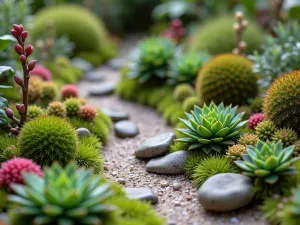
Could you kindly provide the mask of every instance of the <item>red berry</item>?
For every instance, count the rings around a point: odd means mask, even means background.
[[[28,32],[27,31],[23,31],[21,35],[21,36],[24,41],[27,37],[28,36]]]
[[[21,35],[24,29],[23,25],[21,23],[19,26],[20,30],[20,33]]]
[[[264,117],[265,118],[263,113],[257,113],[255,114],[254,114],[249,118],[248,123],[248,127],[251,129],[255,129],[255,128],[260,122],[264,121]]]
[[[23,47],[19,44],[16,43],[14,46],[14,50],[20,55],[23,54]]]
[[[26,62],[27,59],[25,55],[21,55],[20,57],[20,61],[23,63]]]
[[[29,62],[28,66],[28,70],[31,71],[35,68],[36,62],[36,60],[33,60]]]
[[[14,24],[13,27],[15,31],[16,29],[16,31],[19,37],[19,34],[20,36],[23,30],[23,27],[18,26],[20,25]]]
[[[26,45],[25,52],[25,53],[27,57],[31,55],[33,52],[33,46],[32,45],[28,45],[27,47]]]
[[[13,30],[12,28],[11,33],[16,39],[18,35],[18,33],[14,28]]]
[[[5,109],[5,112],[8,118],[12,119],[14,115],[13,111],[9,108],[7,106]]]
[[[14,76],[14,79],[17,84],[21,86],[23,85],[23,80],[17,76]]]

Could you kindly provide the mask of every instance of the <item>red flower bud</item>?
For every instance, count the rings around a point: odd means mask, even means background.
[[[22,32],[21,36],[24,41],[27,37],[28,35],[28,33],[29,32],[25,31],[23,32]]]
[[[18,110],[20,114],[23,114],[25,111],[25,105],[24,104],[20,104],[20,105]]]
[[[18,135],[19,133],[19,129],[15,128],[11,128],[10,131],[12,134]]]
[[[18,33],[14,28],[13,30],[12,28],[11,33],[16,39],[18,35]]]
[[[18,111],[21,104],[16,103],[18,104],[16,104],[16,108]]]
[[[16,29],[16,31],[19,37],[19,34],[20,36],[23,30],[23,27],[18,26],[20,25],[14,24],[13,27],[15,31]]]
[[[14,115],[12,110],[10,108],[6,107],[5,108],[5,112],[8,118],[12,119]]]
[[[14,46],[14,49],[20,56],[23,52],[23,47],[19,44],[16,43]]]
[[[27,47],[26,45],[25,52],[27,57],[31,55],[33,52],[33,46],[32,45],[28,45]]]
[[[20,60],[22,63],[26,62],[27,58],[25,55],[21,55],[20,58]]]
[[[20,33],[21,35],[24,29],[23,25],[21,23],[19,26],[20,30]]]
[[[17,76],[14,76],[14,79],[17,84],[21,86],[23,86],[23,80]]]
[[[35,68],[36,62],[36,60],[33,60],[29,62],[28,66],[28,70],[31,71]]]

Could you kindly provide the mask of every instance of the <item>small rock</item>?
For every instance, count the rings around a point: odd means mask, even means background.
[[[86,128],[80,128],[76,129],[77,134],[80,138],[90,136],[91,135],[90,131]]]
[[[123,185],[124,185],[126,184],[126,180],[122,178],[120,178],[119,180],[118,178],[118,183],[119,183]]]
[[[168,182],[163,180],[163,181],[160,182],[161,187],[164,187],[162,188],[167,187],[169,186],[169,183]]]
[[[205,181],[198,191],[198,198],[201,205],[207,210],[222,212],[231,211],[238,209],[245,206],[252,200],[254,195],[252,183],[250,178],[239,174],[231,173],[221,173],[223,174],[218,174],[211,177]]]
[[[90,89],[89,93],[91,97],[92,96],[106,96],[112,94],[113,94],[114,90],[116,86],[116,84],[111,82],[107,82],[107,83],[102,84],[94,88]]]
[[[158,203],[158,199],[157,195],[153,193],[153,192],[150,188],[146,188],[142,187],[143,188],[125,188],[125,192],[127,193],[127,197],[130,199],[134,199],[139,200],[152,202],[150,203],[154,204]]]
[[[238,224],[239,222],[238,218],[234,217],[232,217],[230,221],[231,221],[232,224]]]
[[[173,189],[174,190],[180,190],[181,188],[181,184],[180,183],[175,181],[175,183],[174,181],[172,185]]]
[[[91,70],[92,70],[93,67],[92,64],[82,59],[79,58],[75,58],[72,60],[72,64],[78,68],[85,72],[87,72]]]
[[[113,171],[112,174],[113,176],[117,176],[119,174],[115,171]]]
[[[150,172],[161,174],[171,174],[169,175],[183,174],[184,172],[184,165],[187,159],[187,155],[188,155],[186,151],[178,151],[173,153],[172,153],[163,157],[151,159],[148,163],[147,162],[146,169],[149,173]]]
[[[135,152],[136,157],[143,158],[150,158],[154,157],[159,156],[169,151],[169,148],[172,143],[172,142],[175,137],[174,133],[164,133],[150,138],[143,142],[141,146]]]
[[[167,224],[170,225],[176,225],[176,222],[174,221],[168,221]]]
[[[117,122],[114,127],[116,135],[117,136],[121,138],[134,137],[139,133],[137,126],[132,122],[128,120],[124,120],[124,121]]]
[[[123,120],[127,120],[129,119],[129,115],[127,113],[119,111],[112,109],[106,108],[102,108],[102,112],[108,116],[115,122],[121,121]]]
[[[87,81],[93,82],[97,82],[104,81],[105,79],[105,73],[104,73],[100,71],[91,71],[87,73],[85,78],[86,78]]]
[[[125,59],[120,58],[116,58],[111,60],[108,62],[108,65],[114,70],[118,70],[120,69],[125,65],[126,61]]]

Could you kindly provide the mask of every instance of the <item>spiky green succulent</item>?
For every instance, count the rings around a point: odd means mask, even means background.
[[[15,184],[11,186],[15,194],[9,196],[10,202],[14,203],[15,207],[10,215],[27,218],[22,224],[28,225],[33,224],[40,225],[47,224],[51,225],[55,224],[60,225],[78,225],[103,224],[108,214],[116,210],[116,207],[105,203],[105,201],[114,195],[110,184],[104,183],[101,177],[94,177],[92,170],[77,169],[76,164],[72,163],[63,168],[58,163],[45,170],[43,178],[31,173],[26,173],[23,175],[25,185],[19,185]]]
[[[296,132],[289,128],[284,128],[282,129],[278,129],[274,134],[272,138],[272,141],[276,142],[280,141],[282,142],[284,147],[286,147],[292,145],[293,145],[293,143],[297,141],[297,136]]]
[[[235,140],[240,137],[240,128],[244,126],[248,121],[242,121],[243,113],[237,114],[237,107],[230,107],[232,106],[224,107],[223,102],[217,106],[212,102],[208,107],[205,103],[202,109],[196,105],[191,113],[186,113],[187,119],[180,119],[185,125],[187,129],[178,129],[178,131],[182,133],[184,137],[176,140],[182,142],[189,143],[190,145],[189,150],[201,148],[204,152],[209,153],[215,151],[219,153],[224,150],[229,146],[233,145]]]
[[[167,72],[169,61],[173,56],[175,49],[175,45],[172,41],[161,38],[150,38],[140,43],[134,53],[132,57],[131,62],[129,65],[130,70],[128,74],[129,78],[133,79],[137,79],[142,83],[150,80],[154,78],[165,79],[167,75]]]
[[[257,125],[255,129],[255,133],[258,137],[260,140],[264,141],[271,140],[272,137],[276,130],[276,128],[273,122],[268,120],[265,120]]]
[[[247,152],[242,156],[243,160],[239,160],[235,161],[236,165],[245,171],[244,175],[251,177],[259,178],[263,178],[264,182],[268,184],[275,184],[279,180],[280,176],[289,175],[293,175],[297,173],[295,168],[291,165],[299,158],[291,158],[294,150],[294,146],[290,146],[286,148],[283,148],[283,144],[280,142],[275,143],[258,141],[255,147],[251,146],[246,146]]]
[[[28,108],[27,117],[27,121],[29,121],[44,114],[44,113],[43,109],[39,106],[35,105],[30,105]]]
[[[170,64],[168,73],[169,81],[171,84],[184,83],[189,83],[193,85],[194,84],[200,69],[201,69],[204,64],[210,59],[210,55],[208,53],[202,52],[200,53],[191,53],[184,55],[178,57],[171,61]]]

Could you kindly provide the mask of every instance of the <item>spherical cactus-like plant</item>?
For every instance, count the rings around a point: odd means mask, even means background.
[[[300,155],[300,140],[298,140],[294,142],[293,145],[295,146],[293,154],[295,155],[293,156],[299,157]]]
[[[80,117],[85,120],[91,121],[95,119],[96,117],[96,110],[94,109],[95,108],[89,105],[83,105],[85,106],[81,106],[80,109]]]
[[[70,160],[74,159],[77,148],[77,135],[75,130],[68,122],[63,119],[57,117],[50,116],[46,117],[40,117],[26,123],[22,129],[20,133],[18,141],[18,145],[20,149],[21,156],[27,158],[31,159],[40,165],[44,166],[50,165],[55,161],[59,162],[62,165],[66,165]]]
[[[62,99],[64,99],[68,98],[73,97],[77,98],[79,96],[78,89],[75,85],[64,85],[61,90],[61,95]]]
[[[27,121],[29,121],[33,119],[43,115],[44,113],[43,109],[39,106],[35,105],[30,105],[28,108],[27,117]]]
[[[41,65],[37,65],[32,71],[29,72],[30,76],[36,76],[41,78],[45,81],[49,81],[52,80],[52,75],[50,71],[45,67]]]
[[[257,125],[263,121],[264,121],[265,117],[263,113],[257,113],[253,115],[249,118],[248,123],[248,127],[253,130],[254,130]]]
[[[299,125],[300,121],[300,115],[299,111],[300,107],[300,71],[295,71],[284,74],[273,82],[268,90],[264,99],[264,105],[263,110],[267,119],[272,121],[276,127],[281,128],[290,128],[299,134],[300,133],[300,129]]]
[[[210,59],[210,55],[206,53],[202,52],[203,53],[192,53],[184,55],[181,56],[176,58],[170,62],[170,67],[168,71],[169,83],[173,84],[182,83],[189,83],[193,85],[202,66]]]
[[[34,76],[35,77],[31,77],[29,81],[28,94],[28,99],[29,103],[33,103],[34,102],[41,97],[42,91],[42,87],[43,81],[40,77]]]
[[[272,137],[276,130],[276,128],[273,122],[266,120],[257,125],[255,129],[255,133],[258,137],[260,140],[264,141],[271,140]]]
[[[80,99],[76,98],[69,98],[65,100],[64,104],[66,109],[67,115],[68,117],[79,116],[80,114],[80,108],[82,105]]]
[[[175,45],[172,41],[161,38],[150,38],[140,43],[134,53],[129,66],[129,71],[128,76],[132,79],[137,79],[141,82],[145,82],[151,80],[158,80],[156,79],[162,80],[166,78],[169,61],[173,56],[175,49]]]
[[[228,148],[227,153],[226,151],[226,155],[227,159],[233,162],[233,161],[242,159],[242,155],[246,153],[246,147],[244,145],[238,144],[236,144]]]
[[[196,86],[196,90],[201,99],[206,103],[213,101],[217,104],[220,104],[222,102],[226,105],[232,104],[237,105],[247,105],[249,99],[256,97],[258,92],[257,79],[257,75],[252,72],[252,63],[246,58],[242,56],[231,54],[223,54],[217,56],[208,62],[201,70],[198,76]]]
[[[254,134],[246,134],[242,136],[241,136],[238,142],[240,144],[246,146],[248,145],[255,146],[259,140],[258,136]]]
[[[44,82],[43,84],[42,82],[42,86],[41,101],[42,101],[44,105],[48,105],[49,103],[50,102],[56,99],[58,91],[58,87],[57,87],[56,83],[52,82]]]
[[[0,187],[2,188],[9,189],[11,184],[23,184],[24,182],[22,174],[25,172],[29,172],[34,173],[41,177],[43,176],[43,173],[40,167],[35,163],[31,160],[23,158],[15,158],[5,162],[1,165],[0,172]]]
[[[56,102],[51,102],[48,107],[47,110],[48,115],[50,116],[54,116],[64,118],[66,117],[66,109],[63,103],[58,101],[54,101]]]
[[[196,96],[192,96],[187,98],[186,98],[183,103],[182,107],[185,112],[189,112],[189,111],[193,110],[195,105],[200,107],[201,105],[202,107],[202,103],[200,99],[198,99],[200,98]]]
[[[191,37],[188,43],[188,52],[201,51],[206,51],[211,54],[214,55],[222,53],[227,53],[232,51],[236,46],[236,41],[235,34],[232,28],[233,24],[235,23],[235,19],[231,16],[223,16],[209,20],[199,27],[198,31],[195,32]],[[264,31],[254,21],[250,21],[246,30],[243,35],[243,39],[247,44],[246,54],[253,53],[254,50],[260,50],[261,46],[264,42]]]
[[[272,138],[272,141],[276,142],[281,141],[284,147],[289,147],[287,146],[293,145],[293,144],[297,139],[297,135],[292,129],[288,128],[282,128],[284,129],[280,129],[275,132]]]
[[[97,16],[96,16],[88,10],[78,5],[68,4],[63,4],[50,7],[47,7],[39,11],[35,18],[32,33],[34,39],[38,38],[46,32],[47,24],[52,23],[56,34],[59,36],[67,36],[71,42],[75,43],[75,54],[89,55],[89,54],[97,56],[95,61],[99,64],[104,60],[112,57],[115,53],[115,49],[109,38],[104,26]]]
[[[191,85],[187,84],[181,84],[177,86],[174,91],[173,95],[175,100],[179,102],[182,102],[187,98],[195,95],[195,91],[193,87]]]

